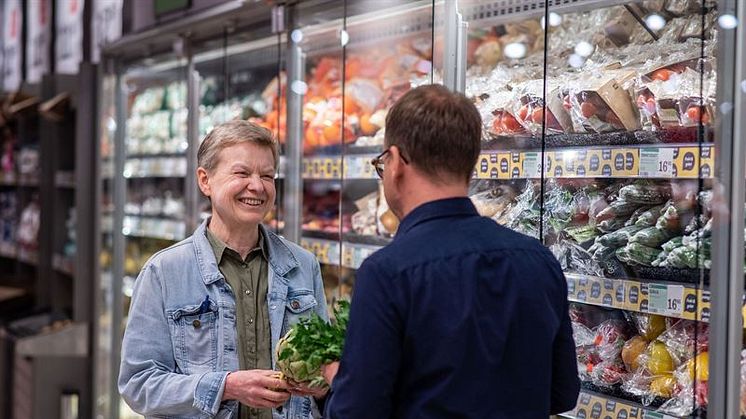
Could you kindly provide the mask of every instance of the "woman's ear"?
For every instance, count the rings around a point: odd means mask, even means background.
[[[196,171],[198,187],[205,196],[209,198],[211,195],[211,191],[209,183],[209,175],[207,170],[202,167],[198,167],[197,171]]]

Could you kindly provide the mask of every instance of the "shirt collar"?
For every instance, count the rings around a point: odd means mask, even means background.
[[[427,202],[417,207],[413,210],[402,220],[396,233],[396,237],[403,235],[419,224],[426,221],[438,218],[457,216],[479,216],[471,200],[466,197],[459,197],[457,198],[449,198],[436,200]]]
[[[205,228],[205,234],[210,244],[215,256],[216,260],[219,264],[224,256],[225,256],[226,250],[230,250],[237,254],[239,254],[234,249],[230,249],[227,244],[218,238],[209,228]],[[259,227],[258,232],[258,246],[252,249],[249,253],[250,254],[260,248],[261,253],[265,260],[269,260],[267,252],[263,230]]]

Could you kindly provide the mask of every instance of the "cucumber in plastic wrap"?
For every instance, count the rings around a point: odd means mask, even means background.
[[[609,219],[623,217],[627,217],[633,213],[636,209],[640,207],[640,204],[620,199],[617,199],[609,204],[608,206],[599,212],[596,216],[596,221],[601,222]]]
[[[576,243],[583,243],[599,236],[599,231],[595,226],[591,225],[584,225],[586,226],[569,227],[564,230],[566,234],[570,236]]]
[[[618,217],[616,218],[608,219],[601,222],[597,225],[597,229],[604,233],[610,233],[618,230],[625,227],[626,217]]]
[[[631,237],[643,228],[639,226],[632,225],[632,226],[623,227],[611,233],[609,233],[603,236],[599,237],[598,242],[601,245],[609,247],[617,248],[626,245]]]
[[[642,215],[653,207],[649,206],[642,206],[633,212],[629,219],[625,222],[625,226],[628,226],[635,225],[639,219]]]
[[[653,248],[637,243],[629,243],[628,245],[617,250],[616,253],[617,258],[621,261],[633,265],[637,265],[652,266],[652,262],[656,259],[661,252],[660,249]]]
[[[652,248],[656,248],[670,239],[672,234],[666,230],[662,230],[656,227],[647,227],[635,233],[629,240],[630,243],[638,243]]]
[[[688,268],[693,269],[697,267],[697,254],[696,249],[688,246],[681,246],[670,251],[663,266],[675,268]]]
[[[640,215],[635,222],[635,226],[636,225],[643,227],[647,227],[654,226],[664,208],[663,205],[654,206],[649,209],[641,214]]]
[[[675,248],[683,246],[683,238],[682,236],[678,236],[671,239],[661,245],[662,249],[667,252],[671,252]]]
[[[622,187],[619,192],[619,198],[628,202],[646,205],[654,205],[666,202],[671,196],[671,190],[669,186],[649,183],[637,183]]]
[[[672,233],[677,233],[681,231],[681,221],[679,213],[677,208],[673,205],[666,208],[656,222],[655,226],[660,230],[666,230]]]

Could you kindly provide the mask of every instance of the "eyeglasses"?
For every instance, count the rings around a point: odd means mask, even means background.
[[[385,164],[383,158],[386,154],[390,152],[390,146],[380,154],[371,160],[371,164],[372,164],[379,178],[383,180],[383,175]],[[401,152],[400,155],[405,164],[409,164],[408,160],[404,156]]]

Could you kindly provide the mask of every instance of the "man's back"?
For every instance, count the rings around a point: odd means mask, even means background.
[[[549,414],[569,410],[575,405],[578,389],[575,354],[567,310],[566,285],[560,267],[551,254],[536,241],[499,226],[489,219],[479,217],[468,199],[459,198],[430,202],[416,209],[403,220],[396,238],[390,245],[370,258],[359,271],[352,308],[350,330],[341,368],[333,387],[334,407],[332,418],[546,418]],[[346,371],[346,364],[367,366],[366,371]]]

